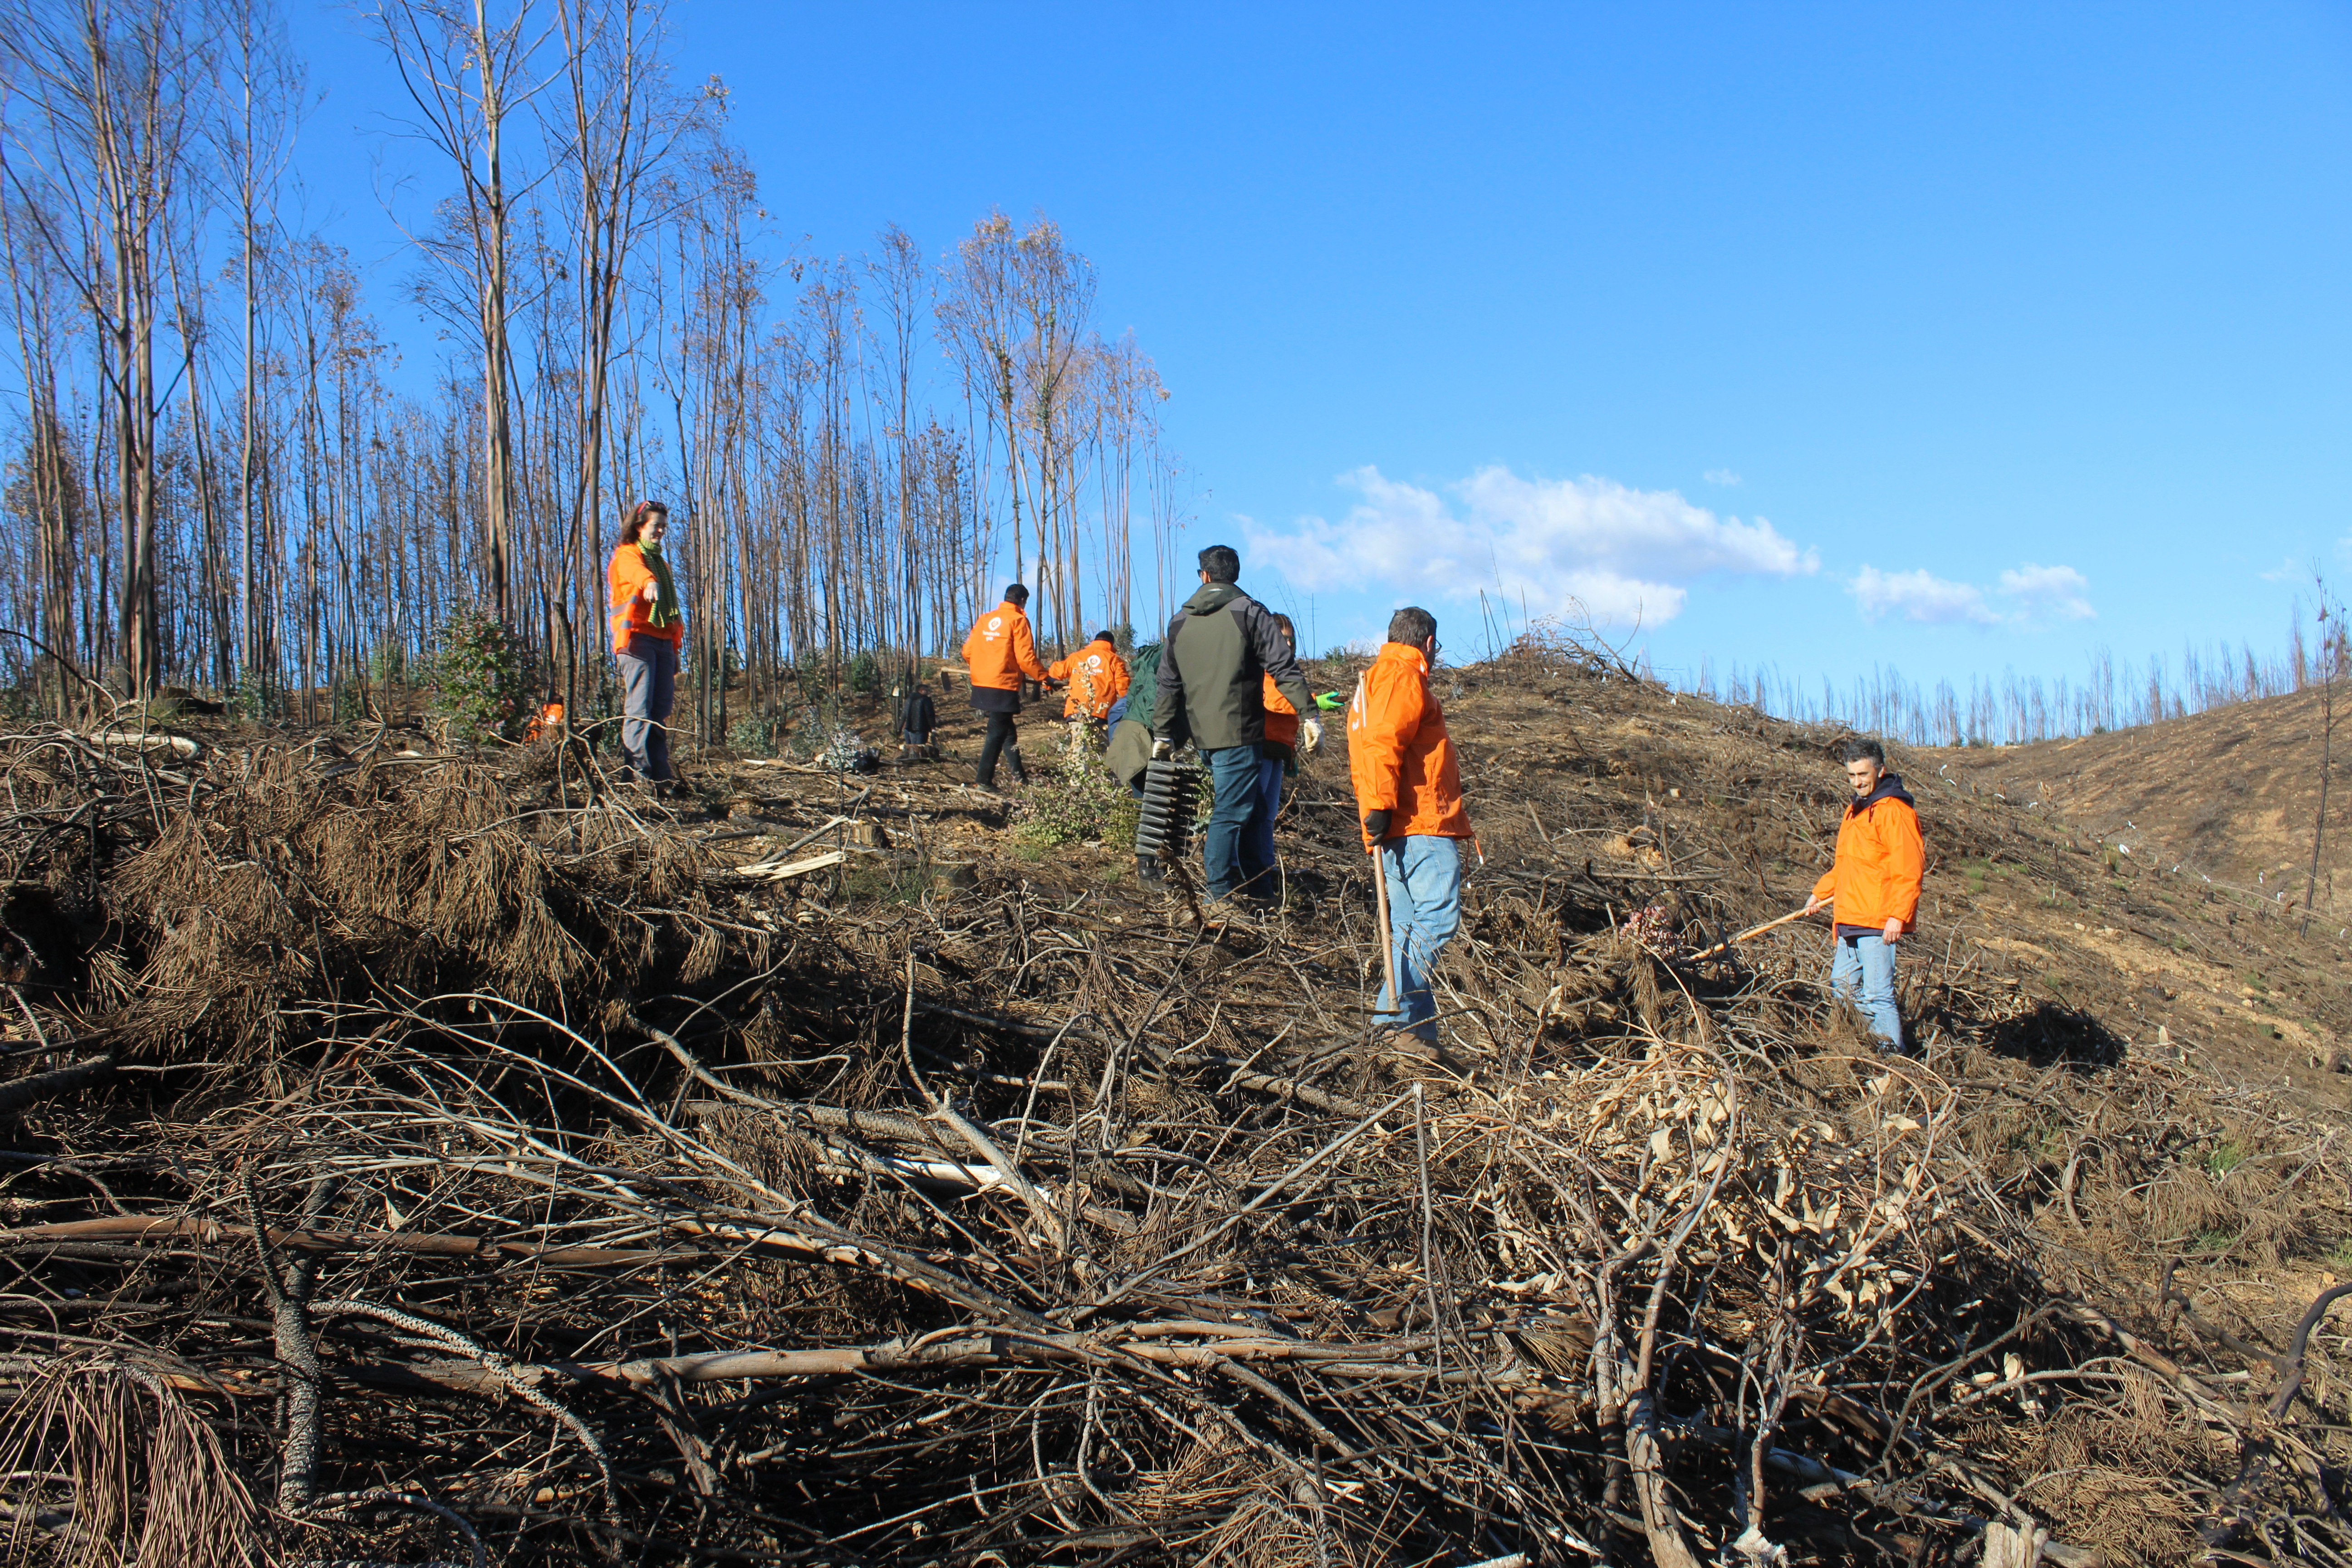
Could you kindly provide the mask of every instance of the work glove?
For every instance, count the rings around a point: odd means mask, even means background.
[[[1313,753],[1319,746],[1323,733],[1323,727],[1319,721],[1310,717],[1301,717],[1300,727],[1304,753]]]
[[[1388,837],[1391,816],[1391,811],[1388,809],[1380,809],[1365,813],[1362,821],[1366,834],[1376,844]]]
[[[1151,748],[1150,756],[1153,761],[1166,760],[1173,757],[1175,751],[1174,743],[1167,737],[1155,737]]]
[[[1314,700],[1316,707],[1319,710],[1327,712],[1339,710],[1345,706],[1345,701],[1336,690],[1315,695]]]

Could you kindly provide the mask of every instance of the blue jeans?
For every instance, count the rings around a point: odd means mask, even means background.
[[[1210,897],[1213,900],[1227,897],[1246,878],[1265,868],[1248,865],[1254,847],[1247,845],[1246,832],[1258,800],[1258,748],[1251,744],[1209,750],[1203,754],[1213,784],[1214,804],[1203,835],[1204,876]]]
[[[1284,758],[1278,754],[1261,757],[1257,769],[1255,806],[1244,830],[1241,851],[1244,883],[1255,892],[1271,896],[1276,890],[1277,858],[1274,835],[1275,821],[1279,810],[1286,764]]]
[[[1461,914],[1461,863],[1456,841],[1447,837],[1412,836],[1385,841],[1379,847],[1388,894],[1394,967],[1402,1004],[1384,994],[1374,1019],[1376,1026],[1407,1030],[1430,1042],[1436,1042],[1435,1007],[1429,979],[1444,947],[1458,929]]]
[[[672,779],[667,723],[673,710],[677,659],[677,646],[667,639],[633,634],[618,659],[623,680],[624,713],[622,742],[625,767],[638,777],[655,783]]]
[[[1903,1033],[1895,994],[1895,949],[1887,944],[1882,932],[1850,934],[1842,932],[1835,938],[1831,978],[1832,991],[1853,1001],[1874,1033],[1887,1043],[1885,1048],[1899,1055],[1904,1051]]]

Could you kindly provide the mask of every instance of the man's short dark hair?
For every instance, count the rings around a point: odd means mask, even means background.
[[[1437,623],[1431,612],[1417,606],[1406,606],[1395,612],[1389,626],[1387,641],[1418,647],[1434,635]]]
[[[1106,629],[1096,633],[1093,640],[1105,643],[1112,643],[1114,639],[1111,632]]]
[[[1857,737],[1844,742],[1840,749],[1841,760],[1847,764],[1868,760],[1874,762],[1884,771],[1886,760],[1883,745],[1875,739]]]
[[[1226,545],[1212,545],[1202,550],[1198,556],[1199,568],[1213,583],[1233,584],[1238,581],[1240,560],[1237,552]]]
[[[1018,606],[1025,605],[1030,595],[1027,587],[1017,582],[1007,585],[1003,595],[1004,601]]]

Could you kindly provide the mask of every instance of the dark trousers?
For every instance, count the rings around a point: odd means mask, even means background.
[[[677,645],[666,639],[634,634],[618,658],[624,689],[624,718],[622,740],[625,766],[639,777],[657,784],[672,780],[667,721],[673,711],[677,659]]]
[[[1003,753],[1016,782],[1027,784],[1027,776],[1019,748],[1014,724],[1015,715],[1010,712],[988,711],[983,742],[975,774],[975,782],[984,786],[992,786],[1000,753]]]

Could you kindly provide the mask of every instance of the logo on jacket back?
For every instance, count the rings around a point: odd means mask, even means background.
[[[994,635],[999,633],[1003,626],[1003,617],[998,616],[992,616],[986,623],[988,634]]]

